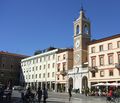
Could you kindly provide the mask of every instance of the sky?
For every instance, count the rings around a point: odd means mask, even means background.
[[[73,47],[73,23],[76,18],[78,18],[80,10],[82,4],[85,11],[86,16],[90,19],[91,23],[91,31],[92,39],[99,39],[105,37],[111,36],[120,33],[120,0],[0,0],[0,51],[7,51],[13,53],[21,54],[26,55],[33,55],[36,50],[42,50],[51,46],[53,46],[59,48],[66,48]]]

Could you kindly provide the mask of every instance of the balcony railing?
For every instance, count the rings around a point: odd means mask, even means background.
[[[60,74],[64,76],[68,75],[66,74],[68,73],[64,70],[60,71]]]
[[[93,66],[95,67],[89,67],[89,71],[92,72],[98,72],[98,70],[97,66]]]
[[[118,63],[116,63],[115,66],[115,68],[120,69],[120,64]]]

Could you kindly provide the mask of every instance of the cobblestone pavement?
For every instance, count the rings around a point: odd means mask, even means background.
[[[49,96],[47,100],[47,103],[106,103],[106,101],[105,97],[99,97],[91,96],[87,96],[79,94],[72,94],[72,97],[70,102],[69,100],[68,93],[59,93],[51,92],[50,91]],[[11,103],[22,103],[20,99],[20,93],[16,92],[13,92],[12,99]],[[6,103],[5,101],[4,103]],[[35,103],[37,103],[36,101]]]

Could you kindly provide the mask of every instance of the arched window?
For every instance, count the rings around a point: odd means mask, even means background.
[[[88,34],[88,26],[86,24],[84,27],[84,33],[87,34]]]
[[[78,35],[80,30],[79,29],[79,25],[77,25],[76,30],[76,34]]]

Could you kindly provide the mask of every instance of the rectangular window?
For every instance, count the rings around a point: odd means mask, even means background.
[[[32,70],[34,71],[34,66]]]
[[[100,65],[101,66],[105,65],[104,64],[104,57],[102,56],[99,57]]]
[[[118,64],[120,64],[120,54],[118,54]]]
[[[109,70],[109,76],[113,76],[113,70]]]
[[[48,64],[48,68],[50,68],[50,64]]]
[[[117,47],[120,48],[120,41],[117,42]]]
[[[55,55],[53,55],[53,61],[55,59]]]
[[[36,77],[37,79],[37,75],[36,73]]]
[[[113,55],[108,55],[108,63],[109,65],[113,64]]]
[[[99,51],[103,51],[103,45],[100,45],[99,47]]]
[[[96,73],[94,72],[92,72],[92,77],[95,77],[96,75]]]
[[[58,62],[60,60],[60,56],[58,56]]]
[[[108,50],[111,50],[112,48],[112,43],[109,43],[108,46]]]
[[[66,63],[63,63],[63,71],[65,71],[66,65]]]
[[[100,77],[104,77],[104,71],[102,71],[104,70],[100,71]]]
[[[96,65],[96,59],[95,58],[91,58],[91,60],[92,64],[91,62],[92,67],[95,67]]]
[[[59,80],[59,74],[57,77],[57,80]]]
[[[52,65],[53,69],[54,67],[54,62]]]
[[[41,74],[39,74],[39,78],[41,78]]]
[[[54,72],[52,72],[52,77],[54,77]]]
[[[39,70],[41,70],[41,64],[39,67]]]
[[[50,73],[48,73],[48,77],[50,77]]]
[[[95,47],[92,47],[91,49],[91,53],[95,53]]]
[[[60,70],[60,62],[57,66],[58,73]]]
[[[63,56],[63,61],[65,58],[65,53]]]

